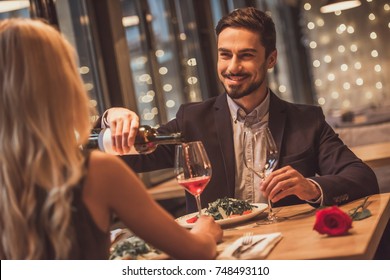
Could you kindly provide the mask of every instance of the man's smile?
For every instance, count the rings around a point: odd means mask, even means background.
[[[248,76],[246,75],[230,75],[226,74],[225,76],[224,74],[225,80],[225,82],[229,85],[238,85],[243,83],[244,81]]]

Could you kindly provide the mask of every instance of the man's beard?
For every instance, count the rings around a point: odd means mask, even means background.
[[[249,95],[260,87],[263,83],[265,78],[263,77],[264,78],[260,80],[251,84],[250,85],[247,89],[241,90],[240,91],[240,86],[232,86],[228,88],[222,83],[222,84],[230,98],[235,99],[239,99]]]

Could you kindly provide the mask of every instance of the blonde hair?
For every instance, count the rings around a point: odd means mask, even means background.
[[[90,129],[89,115],[90,113],[89,100],[78,72],[74,50],[58,31],[41,21],[28,19],[10,19],[0,21],[0,185],[1,194],[0,199],[0,259],[35,259],[48,258],[47,252],[49,243],[56,259],[68,259],[72,243],[71,206],[72,199],[71,190],[83,175],[84,158],[78,146],[87,141]],[[43,190],[45,199],[42,209],[37,209],[37,194]]]

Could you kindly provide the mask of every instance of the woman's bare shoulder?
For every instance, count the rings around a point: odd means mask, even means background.
[[[102,151],[92,151],[90,155],[89,166],[94,169],[96,168],[100,169],[115,168],[119,166],[124,166],[124,164],[122,160],[116,156],[101,152]]]

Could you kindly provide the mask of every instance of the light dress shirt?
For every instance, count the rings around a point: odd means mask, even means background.
[[[244,163],[244,151],[249,159],[251,156],[253,151],[251,146],[244,147],[244,132],[249,129],[259,129],[268,126],[269,112],[270,94],[268,89],[267,95],[261,104],[256,107],[253,111],[248,114],[227,95],[227,100],[232,122],[235,159],[235,198],[243,200],[246,200],[251,203],[267,203],[267,198],[263,196],[260,190],[261,179],[246,167]],[[312,182],[318,187],[321,193],[320,197],[316,200],[307,202],[314,203],[320,203],[322,206],[323,198],[323,194],[322,189],[316,181],[309,179]]]
[[[270,98],[269,92],[261,104],[248,114],[241,108],[227,95],[227,100],[232,120],[234,148],[236,165],[235,166],[235,198],[245,200],[251,203],[267,203],[267,199],[261,194],[260,187],[261,179],[246,167],[244,163],[244,154],[245,152],[248,158],[252,158],[252,147],[244,145],[244,131],[252,129],[259,129],[268,125],[268,114]]]

